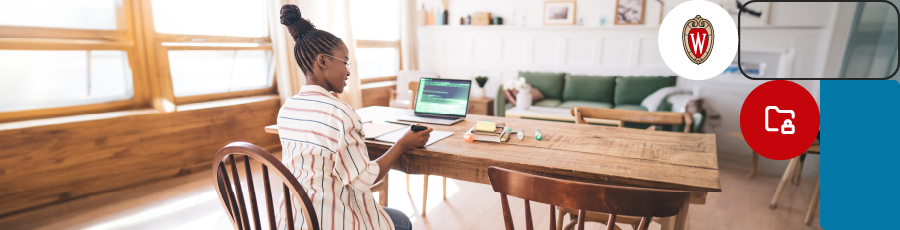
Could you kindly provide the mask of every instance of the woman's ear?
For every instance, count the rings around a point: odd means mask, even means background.
[[[324,55],[322,54],[318,54],[316,60],[316,65],[317,65],[323,69],[327,69],[327,65],[326,67],[325,62]]]

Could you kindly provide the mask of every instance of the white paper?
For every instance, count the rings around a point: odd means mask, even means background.
[[[384,134],[376,138],[375,140],[385,142],[396,143],[406,132],[410,130],[410,128],[404,128],[395,131]],[[429,141],[424,146],[428,146],[440,140],[448,137],[454,134],[452,132],[440,131],[435,130],[430,133]]]

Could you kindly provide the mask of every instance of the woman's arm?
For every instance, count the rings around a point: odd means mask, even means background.
[[[375,181],[380,181],[389,171],[402,154],[407,151],[424,146],[427,142],[433,129],[429,127],[425,130],[417,132],[409,131],[401,138],[383,155],[374,161],[379,165],[379,173]]]

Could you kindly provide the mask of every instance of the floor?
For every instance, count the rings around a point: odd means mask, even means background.
[[[153,183],[142,186],[90,197],[0,219],[0,225],[4,229],[187,229],[196,230],[233,229],[227,218],[212,186],[212,175],[209,170],[173,179]],[[694,205],[690,206],[689,229],[821,229],[817,213],[811,226],[804,225],[803,221],[815,183],[818,167],[806,167],[800,186],[789,185],[785,190],[776,210],[769,209],[768,204],[780,179],[781,174],[762,172],[752,180],[747,178],[748,169],[746,159],[720,159],[722,193],[709,193],[706,205]],[[455,229],[504,229],[499,197],[488,185],[452,180],[447,181],[447,200],[441,198],[441,178],[433,175],[428,186],[429,193],[426,210],[427,217],[421,217],[423,175],[411,175],[409,194],[406,190],[405,174],[393,170],[390,175],[389,206],[401,210],[410,216],[415,229],[432,230]],[[536,228],[544,228],[550,224],[548,205],[531,203]],[[524,206],[521,199],[511,198],[510,202],[517,228],[524,229]],[[810,156],[806,161],[809,166],[818,165],[818,156]],[[604,225],[594,223],[586,225],[586,229],[602,229]],[[650,229],[659,229],[659,224],[653,223]],[[623,229],[632,229],[626,225],[618,225]]]

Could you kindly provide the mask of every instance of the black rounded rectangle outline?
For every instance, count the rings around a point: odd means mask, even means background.
[[[742,75],[751,80],[887,80],[895,76],[900,68],[900,58],[897,58],[898,64],[892,74],[884,78],[755,78],[751,77],[745,73],[740,64],[737,65]],[[881,2],[890,4],[894,9],[900,19],[900,10],[898,10],[897,6],[886,0],[860,0],[856,1],[838,0],[790,0],[786,1],[772,0],[752,0],[743,4],[741,8],[745,8],[748,4],[756,2]],[[737,27],[739,40],[738,45],[738,63],[741,63],[741,44],[740,40],[741,28],[740,23],[741,19],[741,15],[745,11],[739,10]],[[898,37],[898,49],[900,49],[900,37]],[[900,33],[900,23],[898,23],[898,33]]]

